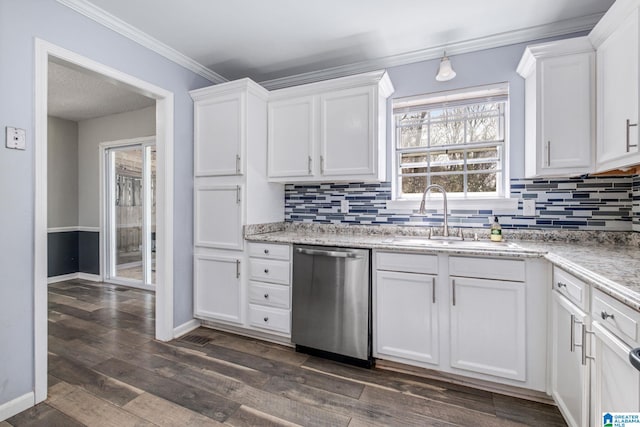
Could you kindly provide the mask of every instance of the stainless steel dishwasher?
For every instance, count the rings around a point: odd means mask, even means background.
[[[293,256],[292,305],[292,341],[300,351],[332,357],[366,366],[372,366],[371,347],[371,294],[370,251],[365,249],[352,249],[333,247],[295,245]]]

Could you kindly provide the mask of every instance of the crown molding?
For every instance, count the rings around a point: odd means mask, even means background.
[[[536,62],[544,58],[583,53],[593,53],[595,50],[587,35],[582,37],[578,37],[553,41],[539,44],[529,45],[525,50],[516,71],[520,75],[525,79],[534,71]]]
[[[146,48],[151,50],[177,64],[203,77],[211,82],[216,84],[229,81],[227,79],[194,60],[163,43],[137,28],[127,23],[98,7],[86,0],[56,0],[61,4],[128,38]]]
[[[279,89],[291,86],[309,83],[396,66],[440,58],[445,49],[449,57],[456,55],[548,38],[586,31],[590,31],[604,15],[599,13],[553,23],[516,30],[473,39],[458,41],[411,52],[334,67],[322,70],[305,73],[259,82],[259,84],[269,90]]]

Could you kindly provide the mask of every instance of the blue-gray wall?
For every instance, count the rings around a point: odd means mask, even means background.
[[[0,146],[0,270],[0,405],[32,391],[34,382],[33,332],[34,240],[34,49],[36,37],[43,39],[173,92],[175,96],[175,165],[174,250],[175,256],[174,275],[175,325],[192,319],[192,179],[193,125],[192,102],[187,91],[210,85],[208,81],[52,0],[0,0],[0,128],[13,125],[27,130],[27,151],[17,151],[4,148],[4,141]]]

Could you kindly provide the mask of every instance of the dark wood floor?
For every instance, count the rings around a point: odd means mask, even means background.
[[[4,422],[0,426],[75,426],[84,425],[107,426],[201,426],[222,424],[236,426],[395,426],[408,425],[431,426],[513,426],[518,425],[565,426],[557,408],[460,386],[377,369],[367,370],[297,353],[289,348],[206,329],[198,329],[184,338],[165,343],[154,341],[153,293],[110,285],[101,285],[75,280],[49,286],[49,398],[43,403]]]

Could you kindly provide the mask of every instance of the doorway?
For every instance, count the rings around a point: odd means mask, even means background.
[[[106,282],[153,290],[156,282],[156,160],[157,156],[155,138],[149,139],[121,141],[101,144],[101,155],[104,166],[103,215],[105,219],[103,233],[105,237],[104,260]]]

